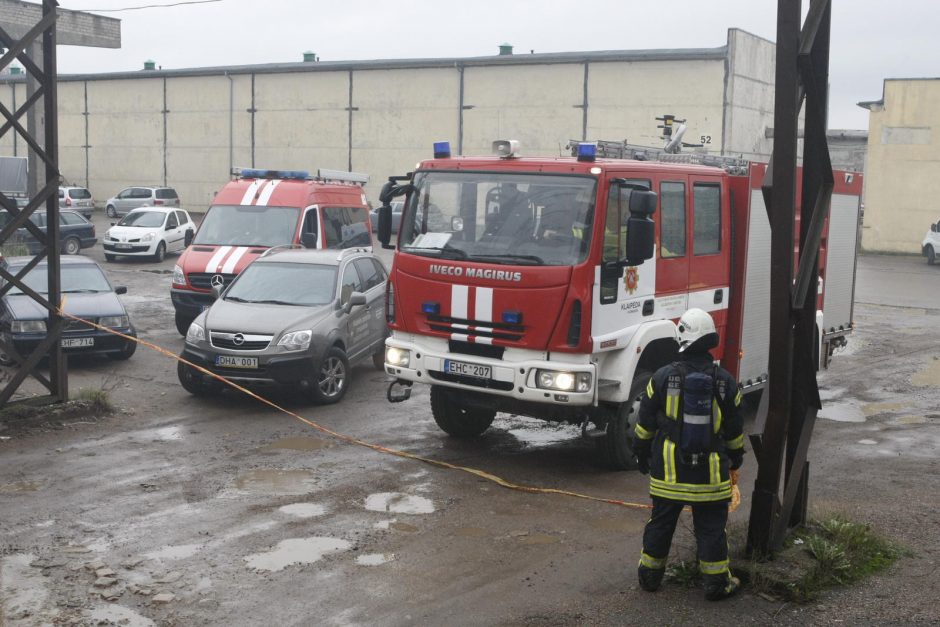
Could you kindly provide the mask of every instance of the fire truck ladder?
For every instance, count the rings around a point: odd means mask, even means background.
[[[747,173],[750,162],[740,157],[717,155],[699,152],[689,152],[669,153],[662,148],[629,144],[626,140],[621,141],[599,140],[584,142],[580,140],[570,140],[567,146],[573,156],[577,156],[578,145],[584,143],[593,143],[597,148],[597,158],[604,158],[702,165],[720,168],[734,175],[743,175]]]

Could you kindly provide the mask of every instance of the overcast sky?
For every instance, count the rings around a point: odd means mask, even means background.
[[[724,46],[727,28],[734,27],[774,40],[776,5],[775,0],[591,0],[587,1],[483,0],[399,0],[395,2],[356,0],[217,0],[206,4],[100,13],[122,19],[122,49],[60,48],[58,63],[61,73],[139,70],[147,58],[166,69],[221,65],[300,61],[304,51],[315,51],[323,61],[398,58],[464,57],[496,54],[499,43],[512,43],[516,53]],[[868,128],[868,112],[856,106],[857,101],[880,99],[884,77],[940,77],[940,0],[834,0],[830,79],[831,89],[830,128]],[[180,0],[59,0],[62,8],[93,11],[176,2]]]

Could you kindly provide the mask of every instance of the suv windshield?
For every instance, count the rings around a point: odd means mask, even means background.
[[[245,269],[226,292],[224,299],[229,301],[303,306],[313,306],[329,304],[335,297],[335,282],[336,268],[332,266],[282,262],[252,263]]]
[[[166,214],[162,212],[152,211],[143,211],[139,212],[133,212],[128,214],[118,222],[117,226],[123,226],[149,228],[159,227],[163,225]]]
[[[416,189],[402,220],[400,246],[404,252],[450,259],[463,259],[514,265],[572,265],[585,260],[589,247],[597,181],[591,177],[532,173],[500,174],[489,172],[432,172],[416,174],[414,184]]]
[[[291,207],[249,206],[214,205],[209,209],[194,239],[193,244],[214,245],[259,246],[269,247],[293,244],[299,217],[299,209]]]
[[[63,264],[60,269],[61,275],[61,293],[102,292],[109,292],[113,290],[99,267],[94,265],[86,264],[75,265]],[[28,287],[41,294],[48,294],[48,268],[43,265],[33,269],[24,277],[23,281]],[[15,286],[10,289],[10,294],[23,294],[22,290]],[[14,267],[7,270],[12,274],[16,274],[21,268]]]

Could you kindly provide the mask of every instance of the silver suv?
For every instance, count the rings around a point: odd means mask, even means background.
[[[175,189],[161,186],[143,186],[139,187],[130,187],[126,188],[107,201],[106,206],[107,217],[114,218],[123,216],[133,209],[144,206],[180,207],[180,200]]]
[[[216,301],[193,321],[187,332],[182,357],[216,374],[241,383],[278,384],[298,387],[309,400],[323,404],[339,402],[347,391],[351,365],[370,358],[377,369],[384,367],[384,341],[387,333],[384,311],[386,271],[378,257],[361,249],[331,250],[271,250],[244,269],[227,289],[221,291],[221,274],[212,277]],[[196,395],[218,392],[222,387],[221,382],[181,362],[178,367],[179,381],[186,390]]]

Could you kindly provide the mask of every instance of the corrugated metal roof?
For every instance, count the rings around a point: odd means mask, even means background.
[[[468,67],[483,67],[513,65],[534,65],[578,63],[721,60],[727,56],[727,46],[711,48],[660,49],[546,53],[444,58],[300,62],[153,70],[142,70],[106,73],[72,74],[59,75],[59,81],[106,80],[119,80],[160,77],[179,77],[274,73],[347,71]],[[25,75],[7,76],[0,77],[0,82],[19,82],[25,80]]]

